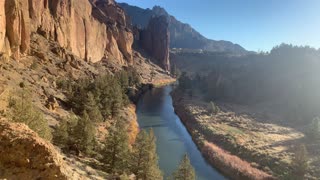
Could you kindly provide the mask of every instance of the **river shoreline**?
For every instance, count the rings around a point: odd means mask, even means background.
[[[208,162],[215,168],[216,168],[225,175],[230,178],[235,179],[274,179],[273,177],[266,173],[262,171],[251,166],[251,164],[243,160],[236,156],[231,154],[212,142],[213,141],[208,142],[206,138],[202,133],[199,128],[200,124],[197,121],[196,117],[186,108],[186,104],[183,101],[184,93],[177,91],[179,90],[174,90],[171,94],[173,101],[173,105],[175,112],[180,118],[180,119],[188,131],[197,147]]]
[[[195,143],[180,119],[174,111],[171,94],[172,89],[171,85],[159,88],[153,88],[145,93],[140,99],[137,105],[137,115],[140,129],[147,129],[152,128],[157,138],[157,151],[159,158],[159,164],[166,177],[169,177],[173,171],[177,168],[183,155],[187,153],[196,171],[197,177],[198,180],[206,180],[210,179],[221,180],[226,179],[222,175],[207,162],[197,147]]]

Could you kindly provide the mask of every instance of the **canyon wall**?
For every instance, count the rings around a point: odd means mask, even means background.
[[[47,0],[0,0],[0,53],[5,53],[13,57],[14,59],[19,60],[21,54],[26,54],[30,53],[30,41],[31,33],[38,33],[53,41],[57,41],[61,47],[71,50],[77,56],[87,61],[96,62],[105,59],[114,59],[118,61],[122,64],[132,63],[132,51],[131,47],[133,42],[133,36],[131,31],[127,26],[127,20],[124,11],[112,0],[57,0],[53,1]]]
[[[140,35],[140,39],[142,47],[143,48],[155,59],[157,64],[164,69],[168,71],[170,70],[169,50],[170,38],[169,26],[169,22],[166,16],[156,16],[152,18],[151,18],[149,22],[149,24],[147,28],[141,31]]]

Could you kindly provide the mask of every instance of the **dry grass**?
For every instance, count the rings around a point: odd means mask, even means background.
[[[244,176],[253,177],[257,175],[252,169],[253,168],[261,170],[278,178],[283,177],[290,169],[290,165],[293,155],[293,147],[297,144],[302,143],[304,137],[303,133],[293,129],[274,124],[256,120],[253,116],[243,113],[238,114],[226,108],[220,108],[224,110],[215,115],[208,112],[209,104],[194,95],[191,99],[188,95],[184,95],[180,92],[174,92],[173,97],[176,112],[195,138],[208,143],[197,143],[203,145],[203,150],[212,164],[225,167],[222,169],[234,169],[234,173],[241,172]],[[223,156],[226,152],[231,153]],[[223,150],[217,147],[223,148]]]
[[[217,167],[222,171],[226,171],[223,173],[228,173],[232,178],[239,179],[252,179],[257,180],[274,179],[273,177],[268,174],[251,166],[250,163],[247,162],[243,160],[236,156],[232,155],[224,150],[213,144],[206,141],[202,149],[203,154],[206,156],[208,161]]]

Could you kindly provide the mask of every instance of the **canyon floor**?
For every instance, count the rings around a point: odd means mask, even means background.
[[[297,144],[307,143],[302,132],[292,128],[278,125],[262,116],[257,109],[230,103],[216,103],[221,110],[216,114],[210,112],[211,104],[204,101],[201,94],[193,93],[191,98],[189,94],[176,90],[173,95],[175,110],[191,133],[198,144],[202,152],[212,164],[223,172],[230,175],[235,178],[266,179],[270,175],[277,178],[284,178],[286,172],[287,172],[293,157],[294,150]],[[316,179],[319,175],[319,171],[316,167],[319,162],[315,153],[309,153],[310,163],[310,167],[307,179]],[[276,115],[268,113],[268,117],[275,117]],[[313,144],[306,144],[311,146]]]

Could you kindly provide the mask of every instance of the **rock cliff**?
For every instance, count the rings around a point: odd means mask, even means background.
[[[141,31],[140,36],[140,40],[142,47],[143,48],[155,59],[157,64],[167,71],[170,70],[169,49],[170,39],[169,26],[169,22],[166,16],[156,16],[152,18],[151,17],[149,24],[147,28]]]
[[[53,40],[58,42],[60,46],[69,50],[78,57],[87,61],[96,62],[105,59],[114,59],[118,61],[122,64],[132,63],[132,51],[131,47],[133,42],[133,37],[132,33],[127,26],[127,21],[124,11],[112,0],[58,0],[54,1],[44,0],[0,0],[0,53],[4,53],[8,54],[14,58],[19,60],[21,54],[28,54],[30,49],[30,38],[32,33],[38,33],[44,36],[48,39]]]

